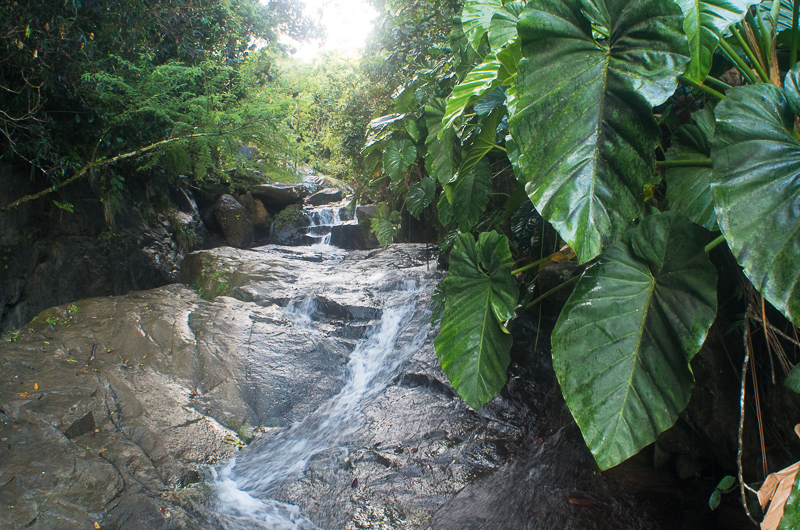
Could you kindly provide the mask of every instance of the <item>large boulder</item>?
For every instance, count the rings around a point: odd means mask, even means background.
[[[272,224],[270,240],[272,243],[284,245],[294,245],[301,244],[304,235],[308,224],[308,219],[303,214],[302,209],[300,204],[292,204],[283,209],[275,216]]]
[[[261,200],[265,207],[272,211],[279,211],[292,204],[301,204],[305,198],[309,196],[314,190],[311,186],[304,184],[263,184],[252,186],[250,190],[251,195]]]
[[[225,194],[220,197],[214,207],[215,216],[222,230],[229,245],[238,248],[246,248],[252,245],[255,239],[255,230],[246,208],[231,195]]]
[[[341,201],[343,197],[343,193],[342,190],[331,188],[325,188],[311,195],[305,199],[305,204],[308,206],[318,206]]]
[[[332,226],[330,244],[333,246],[345,249],[375,249],[381,247],[375,235],[369,230],[369,223],[353,221],[349,221],[342,224]]]
[[[255,233],[256,242],[266,241],[269,235],[269,229],[271,222],[269,214],[261,201],[255,198],[249,193],[238,196],[238,201],[244,206],[253,225]]]

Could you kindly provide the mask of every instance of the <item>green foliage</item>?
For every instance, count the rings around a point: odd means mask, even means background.
[[[680,11],[676,5],[658,0],[615,0],[584,3],[577,1],[545,0],[528,4],[520,19],[519,28],[525,60],[521,62],[516,83],[520,110],[510,119],[509,128],[524,156],[520,160],[519,174],[526,184],[526,190],[537,209],[558,231],[576,252],[580,263],[593,259],[622,236],[642,210],[642,190],[653,183],[654,150],[661,137],[650,108],[664,102],[672,93],[688,59],[686,41],[681,31]]]
[[[441,330],[435,341],[436,352],[442,367],[459,396],[470,406],[477,409],[490,400],[506,383],[505,373],[510,361],[509,352],[513,340],[503,325],[514,316],[518,293],[516,284],[510,273],[514,265],[506,237],[495,232],[481,233],[476,245],[473,235],[465,234],[459,235],[451,254],[451,264],[447,276],[441,285],[444,292],[444,309],[441,322]]]
[[[384,169],[392,180],[401,180],[404,174],[416,159],[417,154],[414,145],[408,140],[393,140],[388,143],[383,155],[383,161]]]
[[[376,236],[380,245],[386,247],[391,244],[399,228],[401,221],[399,212],[395,211],[390,212],[387,203],[380,203],[376,209],[375,215],[371,220],[371,230]]]
[[[613,467],[636,453],[672,425],[688,402],[694,379],[688,363],[703,343],[716,314],[716,270],[704,253],[705,231],[676,213],[669,212],[645,218],[629,235],[602,254],[595,266],[589,268],[577,285],[562,311],[553,333],[553,364],[567,403],[601,469]]]
[[[408,188],[405,204],[414,215],[432,201],[441,187],[436,204],[443,251],[452,245],[450,272],[435,297],[437,312],[444,305],[436,352],[456,391],[473,407],[483,405],[503,384],[510,340],[504,331],[515,311],[517,286],[510,274],[511,259],[538,262],[542,234],[552,226],[588,267],[562,311],[552,337],[554,366],[566,401],[599,465],[606,469],[631,456],[671,426],[688,401],[694,383],[690,365],[716,315],[716,270],[705,254],[713,231],[719,230],[756,290],[789,319],[798,324],[795,286],[800,278],[800,244],[797,206],[800,136],[795,125],[800,114],[800,66],[795,67],[800,30],[792,25],[792,3],[764,1],[759,8],[743,2],[676,2],[617,0],[544,0],[526,3],[470,0],[454,23],[446,62],[420,67],[397,89],[393,108],[378,120],[365,153],[381,176],[380,158],[390,142],[406,140],[426,162]],[[734,66],[750,85],[732,88],[707,74]],[[480,257],[490,246],[510,267],[506,277]],[[501,317],[486,308],[497,295],[508,312]],[[505,227],[513,237],[513,259],[505,239],[493,230]],[[784,384],[800,390],[800,371],[794,369]],[[732,487],[723,481],[710,502]],[[405,194],[405,186],[388,186],[389,191]],[[536,292],[537,284],[526,283],[524,292]],[[533,275],[519,274],[516,279],[527,283]],[[508,181],[511,167],[520,184]],[[790,70],[782,85],[777,73]]]
[[[736,259],[744,268],[745,275],[768,301],[796,324],[800,324],[800,276],[798,238],[800,231],[800,213],[797,208],[800,192],[796,183],[800,174],[800,144],[794,135],[795,113],[784,90],[774,86],[758,84],[730,90],[727,98],[714,109],[717,125],[711,154],[714,161],[713,187],[716,213],[721,230]],[[800,96],[787,82],[787,88],[796,98]],[[800,72],[800,66],[796,66],[792,73]]]
[[[482,160],[468,172],[459,174],[453,181],[445,186],[445,193],[449,203],[458,205],[458,208],[452,209],[453,218],[462,232],[468,232],[474,227],[485,210],[491,193],[492,181],[491,168],[487,160]]]
[[[265,6],[254,0],[166,0],[159,2],[126,2],[110,10],[101,2],[41,2],[13,3],[0,19],[0,45],[7,53],[0,67],[0,107],[0,133],[6,137],[0,155],[5,161],[30,167],[33,180],[47,192],[88,175],[97,194],[110,202],[105,208],[107,221],[112,224],[119,211],[113,207],[115,189],[104,166],[128,164],[123,171],[143,170],[142,180],[164,166],[170,178],[192,174],[197,185],[209,177],[218,182],[229,182],[225,172],[240,163],[234,154],[241,144],[257,144],[268,160],[280,145],[277,126],[284,115],[279,104],[254,94],[254,87],[270,79],[271,56],[279,50],[276,31],[302,36],[315,30],[300,15],[294,0],[280,0]],[[253,38],[270,44],[266,49],[254,52]]]
[[[733,476],[727,475],[718,483],[709,499],[709,506],[711,510],[715,510],[719,505],[721,501],[721,496],[732,491],[735,485],[735,479]]]
[[[717,226],[711,183],[712,176],[711,159],[711,144],[709,139],[699,126],[692,124],[686,124],[677,129],[672,139],[672,144],[666,154],[666,161],[680,161],[680,166],[668,168],[665,177],[667,184],[667,197],[671,208],[681,212],[694,222],[710,230],[717,230]]]
[[[432,203],[435,195],[435,181],[432,177],[428,177],[411,186],[406,197],[406,204],[410,214],[418,219],[423,210]]]
[[[746,0],[712,0],[708,1],[692,0],[676,0],[684,14],[683,28],[688,38],[691,54],[691,58],[686,73],[687,77],[701,83],[709,73],[714,53],[718,46],[719,40],[731,25],[742,20],[749,6],[757,2]]]

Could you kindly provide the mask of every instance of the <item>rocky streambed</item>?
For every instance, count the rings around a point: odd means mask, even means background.
[[[706,499],[668,475],[655,474],[644,456],[607,473],[599,473],[561,399],[546,349],[549,322],[519,321],[516,331],[514,364],[507,389],[477,413],[456,397],[436,361],[429,324],[429,296],[440,274],[426,246],[409,244],[371,251],[347,251],[326,247],[261,247],[245,251],[226,247],[192,253],[182,263],[180,284],[113,297],[87,299],[46,310],[0,348],[0,528],[334,528],[355,529],[686,528],[735,526],[701,509]]]

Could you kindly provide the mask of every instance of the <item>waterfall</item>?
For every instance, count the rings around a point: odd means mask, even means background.
[[[352,219],[352,214],[341,203],[320,207],[303,211],[308,223],[306,234],[306,240],[312,245],[319,245],[326,246],[330,244],[332,227]]]
[[[343,388],[315,411],[280,434],[259,439],[225,464],[211,470],[213,485],[212,518],[226,529],[313,530],[318,528],[301,511],[299,507],[276,500],[272,496],[278,486],[301,477],[310,459],[321,452],[345,445],[363,424],[361,409],[364,404],[378,395],[400,372],[405,362],[422,347],[427,336],[427,326],[419,324],[419,314],[428,312],[423,294],[427,291],[427,285],[411,280],[397,282],[379,322],[371,328],[353,350],[347,365]],[[296,325],[311,326],[315,307],[311,296],[291,301],[284,312]]]

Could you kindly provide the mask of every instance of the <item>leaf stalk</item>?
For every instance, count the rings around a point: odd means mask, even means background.
[[[724,235],[720,234],[720,235],[708,244],[705,247],[703,252],[708,253],[716,247],[725,241]]]
[[[710,87],[703,84],[697,82],[683,75],[678,78],[680,82],[681,82],[693,88],[700,90],[713,97],[717,99],[722,100],[726,98],[725,95]]]

